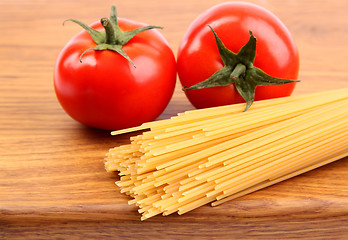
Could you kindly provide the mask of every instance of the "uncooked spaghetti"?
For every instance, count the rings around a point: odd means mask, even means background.
[[[243,112],[244,104],[240,104],[188,111],[169,119],[146,123],[138,127],[112,132],[113,135],[142,130],[148,130],[131,138],[131,143],[110,149],[106,156],[105,166],[107,171],[118,171],[121,179],[116,182],[122,192],[132,197],[128,204],[137,204],[143,220],[159,214],[168,215],[175,212],[182,214],[209,203],[215,206],[227,201],[250,193],[340,159],[348,155],[348,89],[331,91],[255,102],[247,112]]]

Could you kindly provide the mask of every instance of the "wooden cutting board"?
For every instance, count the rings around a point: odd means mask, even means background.
[[[109,8],[115,1],[26,1],[14,0],[0,2],[0,239],[138,239],[180,239],[184,238],[209,239],[348,239],[348,157],[289,180],[213,208],[207,205],[181,216],[174,214],[167,217],[157,216],[141,223],[136,207],[127,205],[129,198],[119,193],[115,183],[118,175],[104,171],[104,156],[109,148],[128,142],[131,135],[111,136],[109,132],[85,127],[69,118],[61,108],[54,94],[52,76],[56,57],[63,46],[80,28],[73,24],[61,25],[64,20],[73,17],[89,23],[109,14]],[[301,55],[301,81],[293,94],[299,94],[348,87],[348,71],[346,57],[348,53],[348,22],[346,15],[348,2],[323,0],[313,1],[257,1],[253,2],[272,10],[287,25],[295,38]],[[181,38],[192,20],[202,12],[220,1],[204,0],[166,2],[157,0],[144,1],[131,0],[127,1],[116,1],[120,16],[152,24],[165,26],[163,34],[176,52]],[[192,108],[178,85],[171,103],[160,118],[163,119]]]

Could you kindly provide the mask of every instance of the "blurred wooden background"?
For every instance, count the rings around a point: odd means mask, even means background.
[[[181,39],[190,23],[203,11],[223,1],[212,0],[166,1],[154,0],[104,1],[62,0],[58,1],[40,0],[0,0],[0,239],[42,239],[55,238],[84,239],[98,237],[104,239],[112,239],[117,236],[132,239],[139,236],[143,239],[178,239],[184,237],[203,239],[247,239],[251,238],[260,239],[298,238],[311,239],[342,239],[348,236],[348,162],[347,158],[285,182],[225,204],[216,208],[205,206],[182,216],[157,217],[141,223],[135,207],[126,205],[128,198],[120,194],[114,184],[115,175],[104,172],[103,157],[109,148],[127,142],[130,135],[111,137],[108,132],[87,128],[73,121],[64,113],[55,97],[53,86],[53,70],[57,55],[68,40],[82,28],[72,23],[62,24],[65,19],[74,18],[90,24],[109,14],[111,4],[116,4],[119,17],[166,27],[160,32],[165,36],[176,54]],[[301,81],[293,94],[299,94],[348,87],[348,66],[347,62],[348,46],[348,2],[344,0],[308,0],[304,1],[290,0],[253,0],[252,2],[267,8],[279,17],[290,30],[298,45],[301,60],[300,77]],[[160,118],[167,118],[192,107],[184,96],[179,83],[171,102]]]

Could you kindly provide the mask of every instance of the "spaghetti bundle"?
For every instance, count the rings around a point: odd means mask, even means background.
[[[122,192],[132,197],[128,204],[137,204],[142,221],[158,214],[168,215],[175,212],[182,214],[209,203],[213,206],[258,190],[332,162],[348,155],[348,88],[311,94],[259,101],[255,102],[248,111],[243,112],[244,104],[239,104],[187,111],[169,119],[146,123],[138,127],[111,132],[115,135],[140,130],[148,130],[130,138],[131,143],[110,149],[106,156],[105,167],[107,171],[118,171],[121,179],[116,182]]]

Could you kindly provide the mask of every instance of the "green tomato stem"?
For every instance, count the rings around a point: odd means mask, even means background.
[[[117,41],[115,33],[114,28],[108,18],[102,18],[101,21],[100,20],[102,26],[104,27],[105,31],[105,43],[108,44],[114,45],[118,44]]]
[[[80,56],[80,61],[82,64],[82,56],[86,53],[90,51],[99,51],[108,50],[115,51],[126,59],[135,67],[135,65],[122,48],[125,45],[135,36],[140,33],[154,28],[163,28],[158,26],[151,26],[153,25],[138,28],[130,31],[124,32],[120,29],[118,25],[116,7],[112,5],[111,9],[110,18],[102,18],[100,21],[105,30],[105,33],[97,31],[89,26],[77,20],[69,19],[63,22],[70,21],[74,22],[82,27],[89,33],[96,45],[94,48],[88,49],[83,52]]]
[[[241,78],[244,78],[246,71],[246,66],[243,64],[239,63],[233,70],[231,74],[230,73],[230,78],[234,81],[236,81]]]
[[[236,89],[246,102],[246,106],[245,111],[251,106],[254,101],[255,95],[255,90],[257,86],[272,85],[279,85],[294,82],[300,82],[297,80],[292,80],[276,78],[268,75],[261,70],[253,65],[256,54],[256,40],[251,31],[249,31],[250,37],[248,42],[239,50],[237,54],[228,49],[223,43],[212,27],[208,25],[208,27],[212,30],[221,59],[224,64],[223,68],[217,71],[207,79],[192,86],[183,88],[184,91],[213,87],[225,86],[233,83]]]

